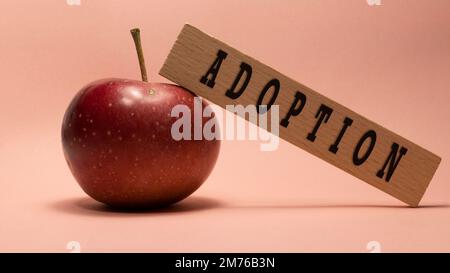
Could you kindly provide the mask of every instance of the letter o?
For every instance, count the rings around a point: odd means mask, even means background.
[[[369,130],[361,137],[358,143],[355,148],[353,155],[353,163],[357,166],[361,165],[362,164],[367,160],[371,153],[375,145],[376,141],[376,132],[372,130]],[[362,157],[359,157],[359,152],[362,146],[369,137],[371,140],[369,147],[365,153]]]

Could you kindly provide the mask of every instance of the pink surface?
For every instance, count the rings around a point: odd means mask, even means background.
[[[327,1],[194,1],[82,1],[80,6],[70,6],[64,0],[38,1],[0,1],[0,73],[2,81],[0,108],[0,251],[67,251],[66,244],[70,241],[79,241],[82,251],[296,251],[345,251],[368,252],[367,243],[377,241],[383,251],[450,251],[450,170],[448,160],[450,153],[450,91],[450,2],[445,0],[419,1],[381,0],[381,6],[369,6],[365,0]],[[330,165],[283,141],[275,152],[260,152],[257,141],[224,141],[217,165],[209,179],[194,195],[172,208],[158,212],[124,213],[111,211],[87,197],[74,180],[63,158],[60,140],[60,127],[64,111],[77,90],[89,82],[104,77],[139,78],[139,70],[129,28],[140,26],[150,80],[167,81],[156,75],[185,21],[192,24],[256,58],[441,156],[442,162],[422,202],[423,208],[413,209]]]

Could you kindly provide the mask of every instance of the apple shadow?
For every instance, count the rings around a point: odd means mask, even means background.
[[[96,201],[88,197],[75,198],[57,201],[50,204],[50,208],[61,212],[89,216],[95,216],[104,215],[121,217],[122,216],[145,216],[154,215],[173,214],[190,212],[206,210],[218,207],[222,205],[222,203],[215,199],[195,196],[191,196],[177,203],[167,207],[152,209],[120,209],[112,207]]]
[[[372,204],[320,204],[257,204],[259,203],[240,205],[226,204],[218,200],[205,197],[191,196],[181,201],[168,207],[153,209],[141,209],[137,210],[125,209],[117,209],[96,201],[88,197],[84,197],[61,200],[51,203],[50,207],[55,210],[66,213],[76,214],[86,216],[113,216],[120,217],[135,216],[163,215],[185,213],[219,208],[224,209],[238,209],[242,210],[249,209],[277,209],[281,210],[290,209],[300,209],[304,210],[311,209],[377,209],[403,210],[434,209],[450,208],[450,204],[429,204],[420,206],[415,208],[407,205],[394,205]]]

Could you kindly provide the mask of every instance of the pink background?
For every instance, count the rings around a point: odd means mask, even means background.
[[[449,166],[450,112],[450,0],[381,0],[381,6],[369,6],[365,0],[243,1],[145,1],[81,0],[81,6],[68,6],[65,0],[0,0],[0,73],[1,77],[0,124],[0,251],[67,251],[66,244],[70,241],[79,241],[82,251],[244,251],[266,252],[343,251],[368,252],[367,242],[378,241],[383,252],[410,251],[450,251],[450,170]],[[141,27],[150,80],[168,81],[156,75],[185,21],[190,23],[269,65],[428,149],[442,157],[442,162],[422,202],[423,208],[413,209],[344,172],[283,141],[276,152],[260,152],[258,141],[224,141],[218,163],[210,178],[194,195],[170,209],[155,212],[123,213],[109,211],[85,195],[72,177],[63,158],[60,140],[60,125],[64,111],[76,91],[89,82],[103,77],[118,77],[138,79],[140,75],[129,29],[136,26]]]

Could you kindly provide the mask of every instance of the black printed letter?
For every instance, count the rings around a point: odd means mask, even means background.
[[[376,132],[372,130],[370,130],[364,134],[359,141],[354,151],[353,156],[353,163],[357,166],[361,165],[362,164],[367,160],[371,153],[375,145],[376,141]],[[359,152],[362,146],[367,138],[370,138],[371,140],[369,147],[365,153],[362,157],[359,157]]]
[[[201,77],[200,82],[204,84],[205,84],[211,88],[213,88],[215,84],[215,80],[223,60],[227,57],[227,53],[221,50],[219,50],[217,54],[217,58],[216,59],[209,69],[205,75]],[[208,80],[208,77],[211,73],[212,77]]]
[[[256,105],[256,109],[259,115],[260,113],[260,109],[259,109],[263,101],[265,95],[269,89],[273,86],[274,88],[274,90],[271,98],[267,105],[267,107],[264,113],[268,111],[275,101],[279,92],[280,87],[280,83],[278,79],[273,79],[267,83],[261,92]]]
[[[317,113],[316,112],[315,118],[318,118],[318,120],[312,132],[307,135],[307,139],[313,142],[315,141],[316,135],[317,132],[322,123],[327,123],[327,122],[333,111],[333,109],[323,104],[319,107],[319,109]]]
[[[225,94],[229,97],[233,99],[235,99],[239,97],[243,93],[247,86],[250,80],[252,73],[252,67],[248,64],[244,62],[242,62],[240,66],[240,70],[231,87],[227,90]],[[242,77],[245,71],[246,77],[239,91],[235,93],[235,90]]]
[[[348,127],[349,127],[352,125],[353,121],[351,118],[345,117],[344,122],[344,124],[334,144],[329,147],[329,151],[336,154],[339,148],[338,146],[340,142]]]
[[[291,116],[295,116],[299,115],[302,111],[306,103],[307,98],[304,94],[299,91],[297,91],[295,95],[295,98],[290,107],[290,108],[285,117],[281,120],[280,125],[287,127],[289,124],[289,120]],[[299,106],[296,105],[300,102]]]
[[[388,164],[390,162],[385,181],[386,180],[388,183],[396,168],[402,157],[402,156],[406,154],[408,150],[406,148],[402,147],[400,149],[400,154],[397,159],[396,159],[399,146],[395,141],[392,145],[391,152],[385,162],[382,168],[378,171],[376,175],[380,178],[383,178],[384,174],[384,172]]]

